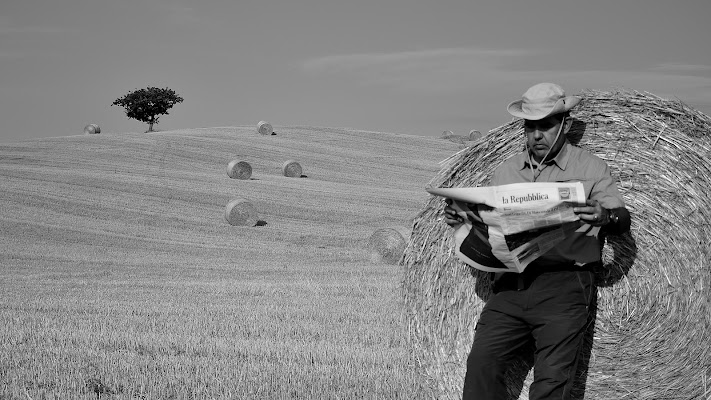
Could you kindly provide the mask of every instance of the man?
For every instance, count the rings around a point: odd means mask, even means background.
[[[593,267],[601,262],[600,237],[582,232],[570,236],[529,265],[523,273],[498,273],[494,278],[494,292],[481,312],[468,361],[463,393],[463,399],[507,399],[505,373],[515,353],[532,339],[535,346],[534,363],[534,380],[529,390],[529,399],[569,399],[585,331],[590,320],[590,306],[597,295]],[[514,116],[522,118],[527,150],[507,160],[494,171],[490,185],[532,182],[556,182],[579,181],[584,185],[587,203],[573,209],[581,221],[601,229],[604,233],[619,234],[630,230],[630,217],[606,163],[590,153],[569,143],[566,136],[572,125],[569,111],[581,101],[580,97],[566,96],[559,84],[541,83],[528,88],[521,99],[510,103],[507,110]],[[445,221],[453,228],[464,222],[449,205],[445,209]]]

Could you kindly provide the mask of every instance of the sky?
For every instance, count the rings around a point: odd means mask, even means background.
[[[474,129],[485,132],[512,120],[505,107],[536,82],[559,82],[570,95],[585,89],[606,90],[621,88],[650,92],[665,98],[678,99],[711,116],[711,0],[527,0],[118,0],[0,0],[0,144],[28,139],[82,134],[86,124],[98,123],[103,133],[145,132],[146,124],[126,118],[124,110],[110,103],[133,90],[152,86],[170,88],[186,99],[160,118],[157,130],[256,125],[263,120],[277,126],[340,127],[383,132],[439,136],[445,129],[464,136]]]

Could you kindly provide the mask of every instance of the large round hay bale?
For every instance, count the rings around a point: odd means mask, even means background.
[[[100,127],[96,124],[88,124],[90,125],[86,125],[84,129],[84,134],[98,134],[101,132]]]
[[[471,130],[469,134],[468,140],[470,141],[474,141],[479,140],[482,136],[481,132],[477,130]]]
[[[265,121],[260,121],[257,126],[257,130],[259,134],[264,135],[272,135],[273,132],[273,128],[271,124]]]
[[[230,225],[237,226],[247,226],[251,227],[257,225],[259,218],[256,208],[250,201],[241,198],[237,198],[232,200],[227,204],[225,212],[225,218]]]
[[[375,230],[368,239],[367,246],[370,255],[371,261],[375,263],[398,264],[402,257],[410,234],[409,230],[402,228],[397,228],[389,227]]]
[[[227,170],[227,174],[230,178],[234,179],[247,180],[251,178],[252,172],[252,167],[248,162],[239,160],[233,160],[228,163]]]
[[[303,172],[301,165],[296,161],[292,160],[288,160],[283,163],[282,169],[283,175],[287,177],[301,177]]]
[[[461,144],[465,144],[469,140],[468,137],[461,135],[454,134],[452,131],[446,130],[448,131],[443,131],[443,135],[439,138],[442,139],[450,141],[454,143]]]
[[[603,251],[603,267],[595,273],[600,286],[596,316],[587,333],[585,355],[576,376],[575,398],[600,399],[638,398],[643,399],[700,399],[708,397],[711,378],[711,352],[709,342],[711,335],[711,227],[711,118],[678,101],[665,100],[651,94],[625,90],[601,91],[585,90],[581,104],[572,113],[574,121],[569,137],[572,144],[585,148],[607,162],[632,215],[632,231],[622,236],[608,236]],[[432,196],[413,222],[413,232],[404,255],[405,276],[403,283],[410,341],[424,376],[434,383],[441,399],[460,399],[466,362],[478,317],[491,291],[489,274],[470,269],[454,256],[451,228],[438,218],[444,205],[442,198]],[[486,185],[494,169],[506,159],[525,149],[521,120],[515,120],[493,130],[482,140],[450,157],[429,184],[436,187],[465,187]],[[512,398],[528,398],[527,389],[532,377],[525,356],[507,377]]]

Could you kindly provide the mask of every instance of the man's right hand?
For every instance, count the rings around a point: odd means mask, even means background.
[[[443,212],[444,221],[451,227],[456,227],[464,222],[463,218],[457,214],[456,210],[451,206],[453,200],[449,199],[446,199],[446,205]]]

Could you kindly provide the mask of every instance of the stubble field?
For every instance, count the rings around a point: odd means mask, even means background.
[[[410,227],[410,222],[428,199],[424,187],[439,169],[438,162],[460,149],[460,145],[434,138],[330,128],[275,127],[276,136],[259,136],[253,127],[224,127],[141,134],[105,134],[44,139],[0,145],[0,399],[63,399],[102,398],[129,399],[428,399],[427,384],[416,373],[415,362],[407,348],[400,287],[402,268],[372,261],[365,245],[372,231],[384,227]],[[223,217],[226,203],[240,196],[257,206],[262,227],[230,227]],[[225,166],[233,159],[248,161],[253,167],[252,180],[228,179]],[[294,158],[303,166],[303,178],[282,177],[282,162]]]

